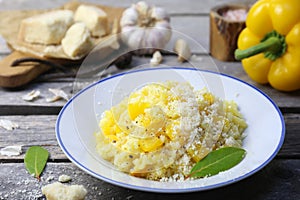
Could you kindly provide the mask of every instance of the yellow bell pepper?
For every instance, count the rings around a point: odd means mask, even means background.
[[[255,81],[262,84],[268,83],[277,90],[286,91],[292,91],[300,89],[300,0],[258,0],[249,11],[246,21],[246,27],[240,34],[238,40],[238,48],[235,52],[235,56],[237,60],[242,60],[242,64],[247,74]]]

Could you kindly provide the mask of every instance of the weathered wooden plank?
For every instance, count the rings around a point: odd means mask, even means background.
[[[178,14],[186,14],[190,15],[203,14],[208,14],[211,8],[214,6],[226,3],[228,3],[228,0],[218,0],[200,1],[188,0],[184,1],[176,0],[163,0],[165,1],[157,0],[148,0],[147,2],[153,5],[164,7],[171,15]],[[60,6],[69,1],[69,0],[46,1],[42,4],[37,0],[29,0],[25,1],[21,0],[12,0],[8,1],[0,1],[0,10],[8,10],[25,9],[29,10],[30,9],[42,9],[55,8]],[[101,0],[85,0],[81,2],[89,2],[106,5],[118,7],[128,7],[133,3],[138,2],[131,0],[113,1]],[[239,0],[238,3],[242,3],[251,4],[257,0]]]
[[[31,107],[36,107],[37,109],[41,109],[41,112],[47,112],[44,114],[55,114],[66,102],[62,100],[53,103],[49,103],[45,100],[53,95],[47,90],[50,88],[61,88],[72,97],[75,79],[70,78],[68,79],[62,78],[47,80],[48,73],[46,76],[41,76],[39,81],[28,85],[21,89],[11,90],[0,88],[0,115],[17,114],[38,114],[38,110],[31,109]],[[191,58],[189,63],[178,63],[176,56],[164,56],[164,60],[161,66],[176,66],[191,67],[223,73],[238,78],[251,84],[257,87],[271,97],[278,106],[289,112],[292,108],[295,111],[300,109],[300,103],[299,99],[300,95],[300,91],[292,92],[289,93],[279,92],[267,85],[262,85],[255,83],[247,76],[239,62],[222,62],[205,55],[195,55]],[[146,67],[146,64],[149,64],[150,57],[133,57],[132,66],[135,69]],[[41,93],[41,97],[32,102],[25,102],[21,97],[33,90],[39,90]],[[121,72],[114,67],[112,67],[107,73],[116,73]],[[94,82],[100,78],[94,78]]]
[[[55,95],[49,91],[49,88],[62,89],[71,96],[70,93],[72,89],[72,84],[67,82],[61,83],[45,82],[47,83],[33,84],[29,84],[24,88],[16,90],[9,90],[0,88],[0,115],[6,115],[31,114],[29,113],[41,114],[45,113],[52,114],[57,114],[62,106],[67,102],[63,99],[55,102],[47,102],[47,98],[51,98]],[[34,90],[39,91],[41,93],[40,97],[32,101],[26,101],[22,99],[23,96],[29,93]]]
[[[72,91],[73,87],[72,83],[66,82],[60,83],[62,82],[45,82],[43,83],[38,83],[30,84],[23,88],[15,89],[10,89],[0,88],[0,104],[15,105],[38,106],[42,106],[46,105],[51,106],[60,106],[64,105],[65,101],[64,100],[60,100],[55,102],[47,102],[47,98],[52,98],[54,94],[49,91],[49,89],[61,89],[70,95]],[[22,99],[23,96],[34,90],[39,90],[40,92],[40,97],[32,101],[26,101]]]
[[[283,146],[278,155],[281,157],[299,158],[300,154],[300,142],[299,138],[300,128],[300,114],[286,114],[284,116],[286,127],[286,133],[285,140]]]
[[[19,156],[9,157],[0,155],[0,161],[5,162],[10,162],[15,160],[19,160],[23,159],[24,155],[29,146],[38,145],[45,147],[50,152],[51,156],[50,160],[67,160],[67,158],[61,150],[57,142],[55,134],[55,129],[56,115],[31,115],[29,116],[0,116],[0,119],[7,119],[12,121],[18,124],[19,128],[10,131],[0,128],[0,149],[6,146],[17,145],[23,145],[23,153]],[[285,114],[286,131],[286,135],[285,140],[283,146],[278,155],[278,157],[283,158],[300,158],[300,143],[299,139],[300,121],[300,114]]]
[[[208,53],[209,51],[209,20],[208,16],[174,16],[172,17],[171,18],[171,26],[173,31],[172,33],[172,37],[169,43],[168,42],[168,46],[171,46],[171,51],[177,39],[181,38],[187,41],[188,42],[192,52],[197,53]]]
[[[261,171],[246,179],[234,184],[216,189],[207,191],[182,194],[165,194],[142,192],[118,187],[92,177],[70,163],[48,163],[40,182],[36,180],[27,173],[22,163],[8,163],[0,164],[0,199],[21,199],[23,200],[44,199],[41,193],[41,187],[57,181],[59,176],[63,174],[71,176],[73,180],[69,184],[82,184],[88,191],[87,199],[112,199],[116,200],[143,199],[147,200],[154,199],[164,199],[168,200],[183,199],[198,199],[199,195],[203,199],[255,199],[260,200],[283,199],[300,199],[299,186],[300,172],[299,170],[300,160],[287,160],[277,159],[273,161]]]
[[[22,155],[18,156],[11,157],[0,155],[0,160],[7,162],[14,160],[19,160],[24,158],[24,155],[28,148],[31,146],[37,145],[45,147],[50,153],[50,159],[60,160],[62,159],[66,160],[67,159],[64,153],[63,153],[58,145],[55,134],[55,124],[57,116],[55,115],[40,115],[36,116],[0,116],[0,119],[10,120],[15,123],[20,127],[10,131],[4,129],[0,127],[0,148],[8,146],[22,145]]]

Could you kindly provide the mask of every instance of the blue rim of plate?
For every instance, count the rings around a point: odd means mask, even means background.
[[[217,72],[192,68],[180,67],[159,67],[157,68],[152,68],[140,69],[119,73],[109,77],[100,80],[88,86],[80,91],[74,96],[64,105],[59,114],[56,123],[56,128],[55,126],[57,140],[61,148],[68,158],[77,166],[81,169],[94,177],[109,183],[115,185],[126,188],[131,189],[142,191],[161,193],[182,193],[202,191],[213,189],[221,187],[237,182],[246,178],[254,174],[259,171],[272,161],[277,154],[281,148],[283,144],[285,136],[285,122],[282,114],[279,108],[271,98],[262,91],[254,86],[244,81],[232,76],[225,74]],[[242,83],[257,91],[265,97],[273,106],[277,112],[280,117],[282,130],[280,140],[275,150],[271,156],[263,163],[258,167],[247,173],[237,178],[232,179],[228,181],[206,186],[189,188],[163,189],[157,188],[153,188],[138,186],[129,183],[125,183],[113,180],[103,176],[91,170],[82,164],[77,160],[73,157],[64,145],[61,139],[59,130],[61,118],[65,110],[77,97],[90,88],[100,83],[116,77],[138,72],[154,70],[167,70],[169,69],[182,70],[186,70],[204,72],[208,73],[215,74],[229,78]]]

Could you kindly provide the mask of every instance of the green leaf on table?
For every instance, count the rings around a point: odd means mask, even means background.
[[[199,178],[211,176],[215,175],[223,171],[225,171],[233,167],[242,161],[246,154],[246,152],[244,149],[233,147],[226,147],[215,150],[211,152],[204,158],[195,165],[192,169],[188,177]]]
[[[37,146],[33,146],[29,148],[26,153],[25,156],[24,160],[25,166],[29,173],[34,175],[37,179],[40,179],[40,176],[43,171],[48,159],[49,154],[47,150],[41,147]]]

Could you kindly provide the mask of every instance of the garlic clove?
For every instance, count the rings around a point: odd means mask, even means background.
[[[135,50],[139,49],[143,47],[145,47],[146,44],[142,44],[144,43],[142,42],[146,40],[143,40],[145,36],[145,31],[148,29],[139,28],[132,32],[132,33],[130,37],[127,42],[128,46]]]
[[[142,47],[153,48],[161,48],[161,45],[163,41],[161,35],[157,32],[155,28],[147,28],[149,29],[145,29],[145,36],[147,39],[148,40],[143,40],[142,45],[144,46]]]
[[[155,27],[153,28],[154,32],[156,32],[157,35],[161,40],[163,46],[165,44],[171,39],[172,33],[170,26],[169,29],[166,24],[168,22],[164,21],[159,21],[161,22],[157,22]]]
[[[143,47],[149,47],[159,49],[164,48],[165,44],[169,41],[171,35],[167,33],[170,30],[158,28],[148,28],[148,29],[144,31],[146,32],[145,35],[147,38],[147,40],[142,40],[144,41],[143,45],[145,46]]]
[[[135,8],[141,15],[146,16],[147,16],[148,13],[150,9],[150,7],[146,2],[142,1],[139,2],[135,4]]]
[[[151,14],[151,17],[157,20],[157,21],[161,21],[165,20],[169,22],[170,21],[170,17],[169,16],[165,9],[164,9],[160,7],[153,7]]]
[[[189,46],[186,41],[182,39],[178,39],[175,44],[174,50],[178,55],[178,60],[179,62],[183,62],[189,60],[191,56],[191,51]]]
[[[171,29],[170,24],[166,21],[157,21],[155,25],[156,28],[159,28],[171,31]]]
[[[122,28],[121,37],[124,41],[125,40],[130,37],[135,30],[139,28],[136,26],[126,26]]]
[[[136,26],[126,26],[122,28],[121,37],[121,39],[125,44],[132,49],[134,49],[136,45],[134,43],[132,44],[129,44],[129,40],[133,37],[130,36],[138,29],[140,29]],[[134,46],[132,46],[133,44],[134,44]],[[130,42],[132,43],[132,41]]]
[[[138,17],[139,19],[139,14],[136,9],[131,8],[126,9],[123,13],[121,18],[120,25],[121,27],[125,26],[129,26],[136,25],[137,23]]]
[[[155,51],[151,60],[150,59],[150,64],[153,66],[157,66],[158,65],[162,62],[163,58],[160,52],[161,51]]]

